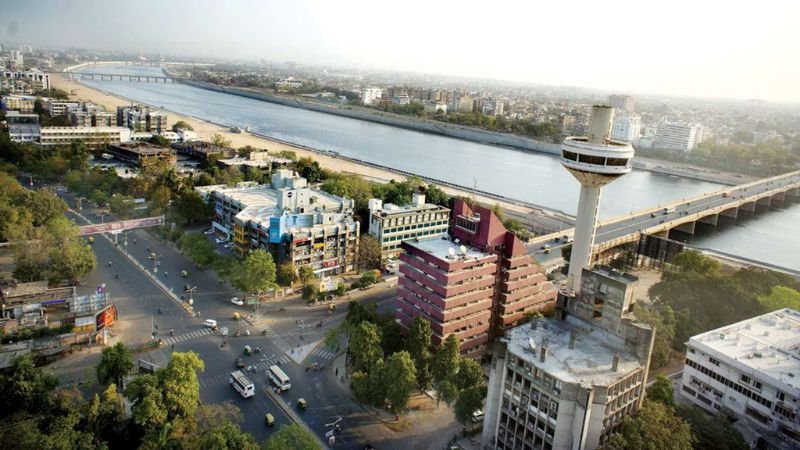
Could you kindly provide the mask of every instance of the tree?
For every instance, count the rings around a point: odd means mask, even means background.
[[[324,174],[323,170],[317,161],[314,160],[309,157],[302,157],[295,164],[297,170],[301,176],[307,179],[309,183],[316,183],[320,181],[324,178]]]
[[[647,390],[646,396],[647,400],[660,403],[671,408],[674,404],[674,394],[671,380],[665,376],[659,375],[651,386]]]
[[[45,372],[34,366],[33,360],[30,355],[17,357],[12,361],[11,366],[0,377],[0,384],[4,390],[4,395],[0,396],[0,417],[6,417],[20,410],[25,410],[37,412],[46,410],[49,403],[49,398],[58,384],[57,378],[53,375]]]
[[[267,290],[276,286],[276,267],[271,254],[263,249],[258,249],[249,253],[246,259],[239,264],[236,272],[232,280],[235,287],[247,293],[252,292],[262,293]]]
[[[187,418],[192,418],[200,402],[199,393],[199,383],[196,372],[204,370],[204,363],[195,352],[177,352],[172,354],[171,358],[166,367],[158,372],[163,393],[164,405],[171,419],[178,417]]]
[[[469,358],[462,358],[459,363],[459,367],[458,371],[453,378],[455,386],[461,391],[483,384],[483,373],[478,362]]]
[[[638,320],[654,328],[655,332],[655,336],[651,361],[652,368],[658,368],[666,366],[669,362],[672,354],[672,347],[675,336],[675,315],[670,306],[658,307],[647,305],[637,304],[635,310],[635,315]]]
[[[677,270],[683,272],[694,272],[703,275],[710,275],[719,272],[721,264],[717,261],[704,255],[697,251],[690,250],[688,251],[684,251],[679,254],[673,259],[672,264],[674,267],[673,271],[667,271],[668,273]]]
[[[382,358],[381,341],[381,337],[378,327],[374,324],[363,320],[355,329],[350,337],[349,346],[349,350],[353,358],[353,365],[354,371],[364,371],[368,373],[378,360]]]
[[[211,134],[211,143],[216,146],[227,148],[231,148],[231,140],[218,133]]]
[[[714,415],[709,414],[701,408],[691,405],[677,405],[676,410],[677,415],[687,422],[691,428],[696,441],[695,448],[702,449],[733,450],[745,450],[750,448],[740,433],[727,418],[724,414]]]
[[[167,149],[170,145],[170,142],[163,136],[156,134],[154,134],[150,139],[150,143],[161,147],[167,147]]]
[[[282,264],[278,265],[277,269],[276,278],[279,284],[286,286],[292,286],[297,279],[297,275],[296,270],[293,263],[287,262]]]
[[[140,375],[130,382],[125,392],[125,396],[131,401],[131,416],[133,423],[145,434],[160,428],[167,422],[167,412],[163,400],[158,377],[154,374],[147,374],[145,375]]]
[[[382,377],[382,383],[385,389],[385,397],[391,404],[391,412],[397,414],[407,406],[409,398],[417,383],[417,376],[415,366],[410,354],[404,350],[390,355],[385,365],[379,372]]]
[[[228,421],[223,421],[210,428],[202,429],[202,431],[197,448],[205,450],[219,449],[242,450],[258,450],[259,446],[252,435],[248,433],[243,433],[238,425]]]
[[[429,349],[431,345],[432,330],[429,322],[418,315],[414,319],[409,330],[407,341],[407,347],[416,368],[417,382],[421,389],[426,389],[430,386],[431,378],[430,368],[429,367],[431,356]]]
[[[459,343],[456,335],[451,333],[447,337],[443,345],[438,350],[433,358],[432,369],[432,373],[434,380],[438,383],[446,381],[451,377],[455,375],[459,367],[460,359]]]
[[[319,289],[317,285],[312,283],[308,283],[303,286],[302,295],[303,300],[316,300],[319,293]]]
[[[201,233],[194,232],[185,234],[178,240],[178,245],[182,253],[186,254],[198,267],[203,268],[212,266],[219,257],[214,246],[205,235]]]
[[[659,449],[672,450],[690,450],[695,441],[688,423],[676,415],[672,409],[658,402],[645,401],[644,405],[635,416],[627,416],[622,422],[608,443],[601,448],[605,450],[652,450]]]
[[[282,425],[277,433],[272,434],[266,441],[262,450],[284,450],[288,449],[305,450],[314,450],[318,449],[320,445],[314,435],[296,423],[286,425]]]
[[[381,244],[374,236],[366,234],[361,236],[359,244],[358,255],[359,265],[362,270],[380,269],[382,257],[381,250]]]
[[[301,283],[306,284],[315,278],[314,269],[308,265],[304,265],[299,268],[298,273],[298,277]]]
[[[133,197],[125,195],[117,194],[112,196],[109,200],[109,206],[112,214],[120,218],[129,218],[134,208]]]
[[[178,120],[172,127],[172,131],[177,133],[180,130],[188,130],[192,131],[194,130],[192,126],[186,122],[182,120]]]
[[[123,377],[129,373],[133,367],[133,356],[123,342],[119,342],[113,346],[102,349],[102,355],[100,363],[96,366],[97,377],[99,382],[104,385],[114,383],[118,386],[122,386]]]
[[[770,312],[784,308],[791,308],[796,310],[800,310],[800,292],[791,288],[783,286],[773,286],[772,289],[768,295],[762,295],[758,297],[758,300],[765,312]]]
[[[453,407],[455,416],[458,421],[463,424],[467,424],[471,420],[473,412],[483,408],[483,399],[485,398],[487,390],[485,384],[468,388],[461,391]]]
[[[369,374],[365,372],[361,371],[354,372],[352,376],[351,388],[356,399],[360,404],[379,408],[383,407],[386,397],[386,385],[391,382],[392,375],[385,371],[385,366],[383,360],[379,359],[373,366]],[[385,379],[388,375],[389,380]]]
[[[446,379],[442,381],[437,383],[437,408],[441,400],[444,400],[447,405],[450,405],[458,398],[459,392],[455,385],[450,381]]]

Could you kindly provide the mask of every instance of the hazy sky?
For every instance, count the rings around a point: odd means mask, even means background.
[[[462,1],[406,0],[393,2],[336,0],[310,1],[138,0],[68,1],[0,0],[0,41],[41,44],[256,59],[416,71],[657,94],[800,101],[800,1],[718,1],[714,0],[626,1],[547,1],[525,0]]]

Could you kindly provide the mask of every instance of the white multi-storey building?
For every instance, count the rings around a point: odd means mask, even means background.
[[[681,384],[680,394],[695,404],[712,413],[725,415],[732,419],[741,419],[736,423],[757,432],[767,448],[799,448],[800,442],[800,312],[786,308],[695,336],[689,339]]]
[[[604,444],[626,416],[638,410],[642,404],[655,331],[650,327],[638,322],[630,312],[635,301],[636,278],[605,268],[583,269],[581,293],[574,297],[560,295],[555,319],[538,319],[507,331],[504,339],[505,351],[495,351],[490,371],[481,444],[483,448],[501,449],[574,450],[595,449]]]
[[[382,98],[383,94],[383,89],[377,88],[364,88],[361,92],[361,98],[362,104],[370,106],[375,104]]]
[[[372,199],[368,201],[370,211],[369,226],[369,234],[375,237],[381,244],[382,259],[386,259],[397,255],[402,252],[400,245],[402,241],[417,238],[425,238],[446,233],[449,227],[449,209],[438,205],[426,203],[424,193],[414,192],[411,205],[399,206],[388,203],[383,205],[380,199]]]
[[[117,144],[131,141],[131,130],[123,127],[110,127],[100,126],[96,127],[86,126],[78,126],[76,127],[42,127],[40,130],[40,144],[43,146],[64,145],[68,145],[75,141],[80,140],[84,142],[88,147],[103,147],[109,144]]]
[[[688,125],[672,123],[666,123],[658,125],[653,145],[654,148],[690,152],[703,140],[704,128],[700,125]]]
[[[22,82],[30,86],[31,89],[35,91],[40,90],[48,90],[51,88],[50,79],[50,74],[42,72],[36,69],[32,69],[28,71],[14,70],[7,70],[2,72],[2,77],[5,79],[9,79]]]
[[[640,116],[633,114],[627,114],[615,117],[612,129],[612,139],[627,142],[635,142],[639,140],[641,129],[641,120]]]

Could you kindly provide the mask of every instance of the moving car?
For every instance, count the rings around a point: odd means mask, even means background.
[[[304,398],[300,398],[297,402],[298,407],[303,410],[307,409],[307,403],[305,399]]]
[[[245,363],[243,358],[241,357],[237,357],[235,364],[236,368],[243,368],[245,367]]]
[[[229,301],[233,304],[238,306],[242,306],[244,305],[244,301],[241,299],[237,297],[234,297]]]
[[[205,319],[203,323],[203,325],[210,328],[214,328],[217,327],[217,321],[213,319]]]
[[[203,231],[203,233],[207,235],[210,235],[214,233],[213,227],[209,229]]]

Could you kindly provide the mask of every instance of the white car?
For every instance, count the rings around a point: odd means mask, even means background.
[[[234,246],[235,245],[231,242],[227,242],[229,243],[224,244],[224,248],[228,249],[232,249]]]
[[[224,237],[218,237],[220,238],[216,238],[215,241],[218,244],[223,244],[228,242],[228,239]]]
[[[203,233],[207,235],[210,235],[214,233],[214,229],[212,228],[210,229],[204,230]]]
[[[205,319],[203,323],[203,325],[210,328],[214,328],[217,327],[217,321],[213,319]]]
[[[241,299],[237,297],[234,297],[230,299],[231,303],[238,306],[242,306],[244,305],[244,301]]]

